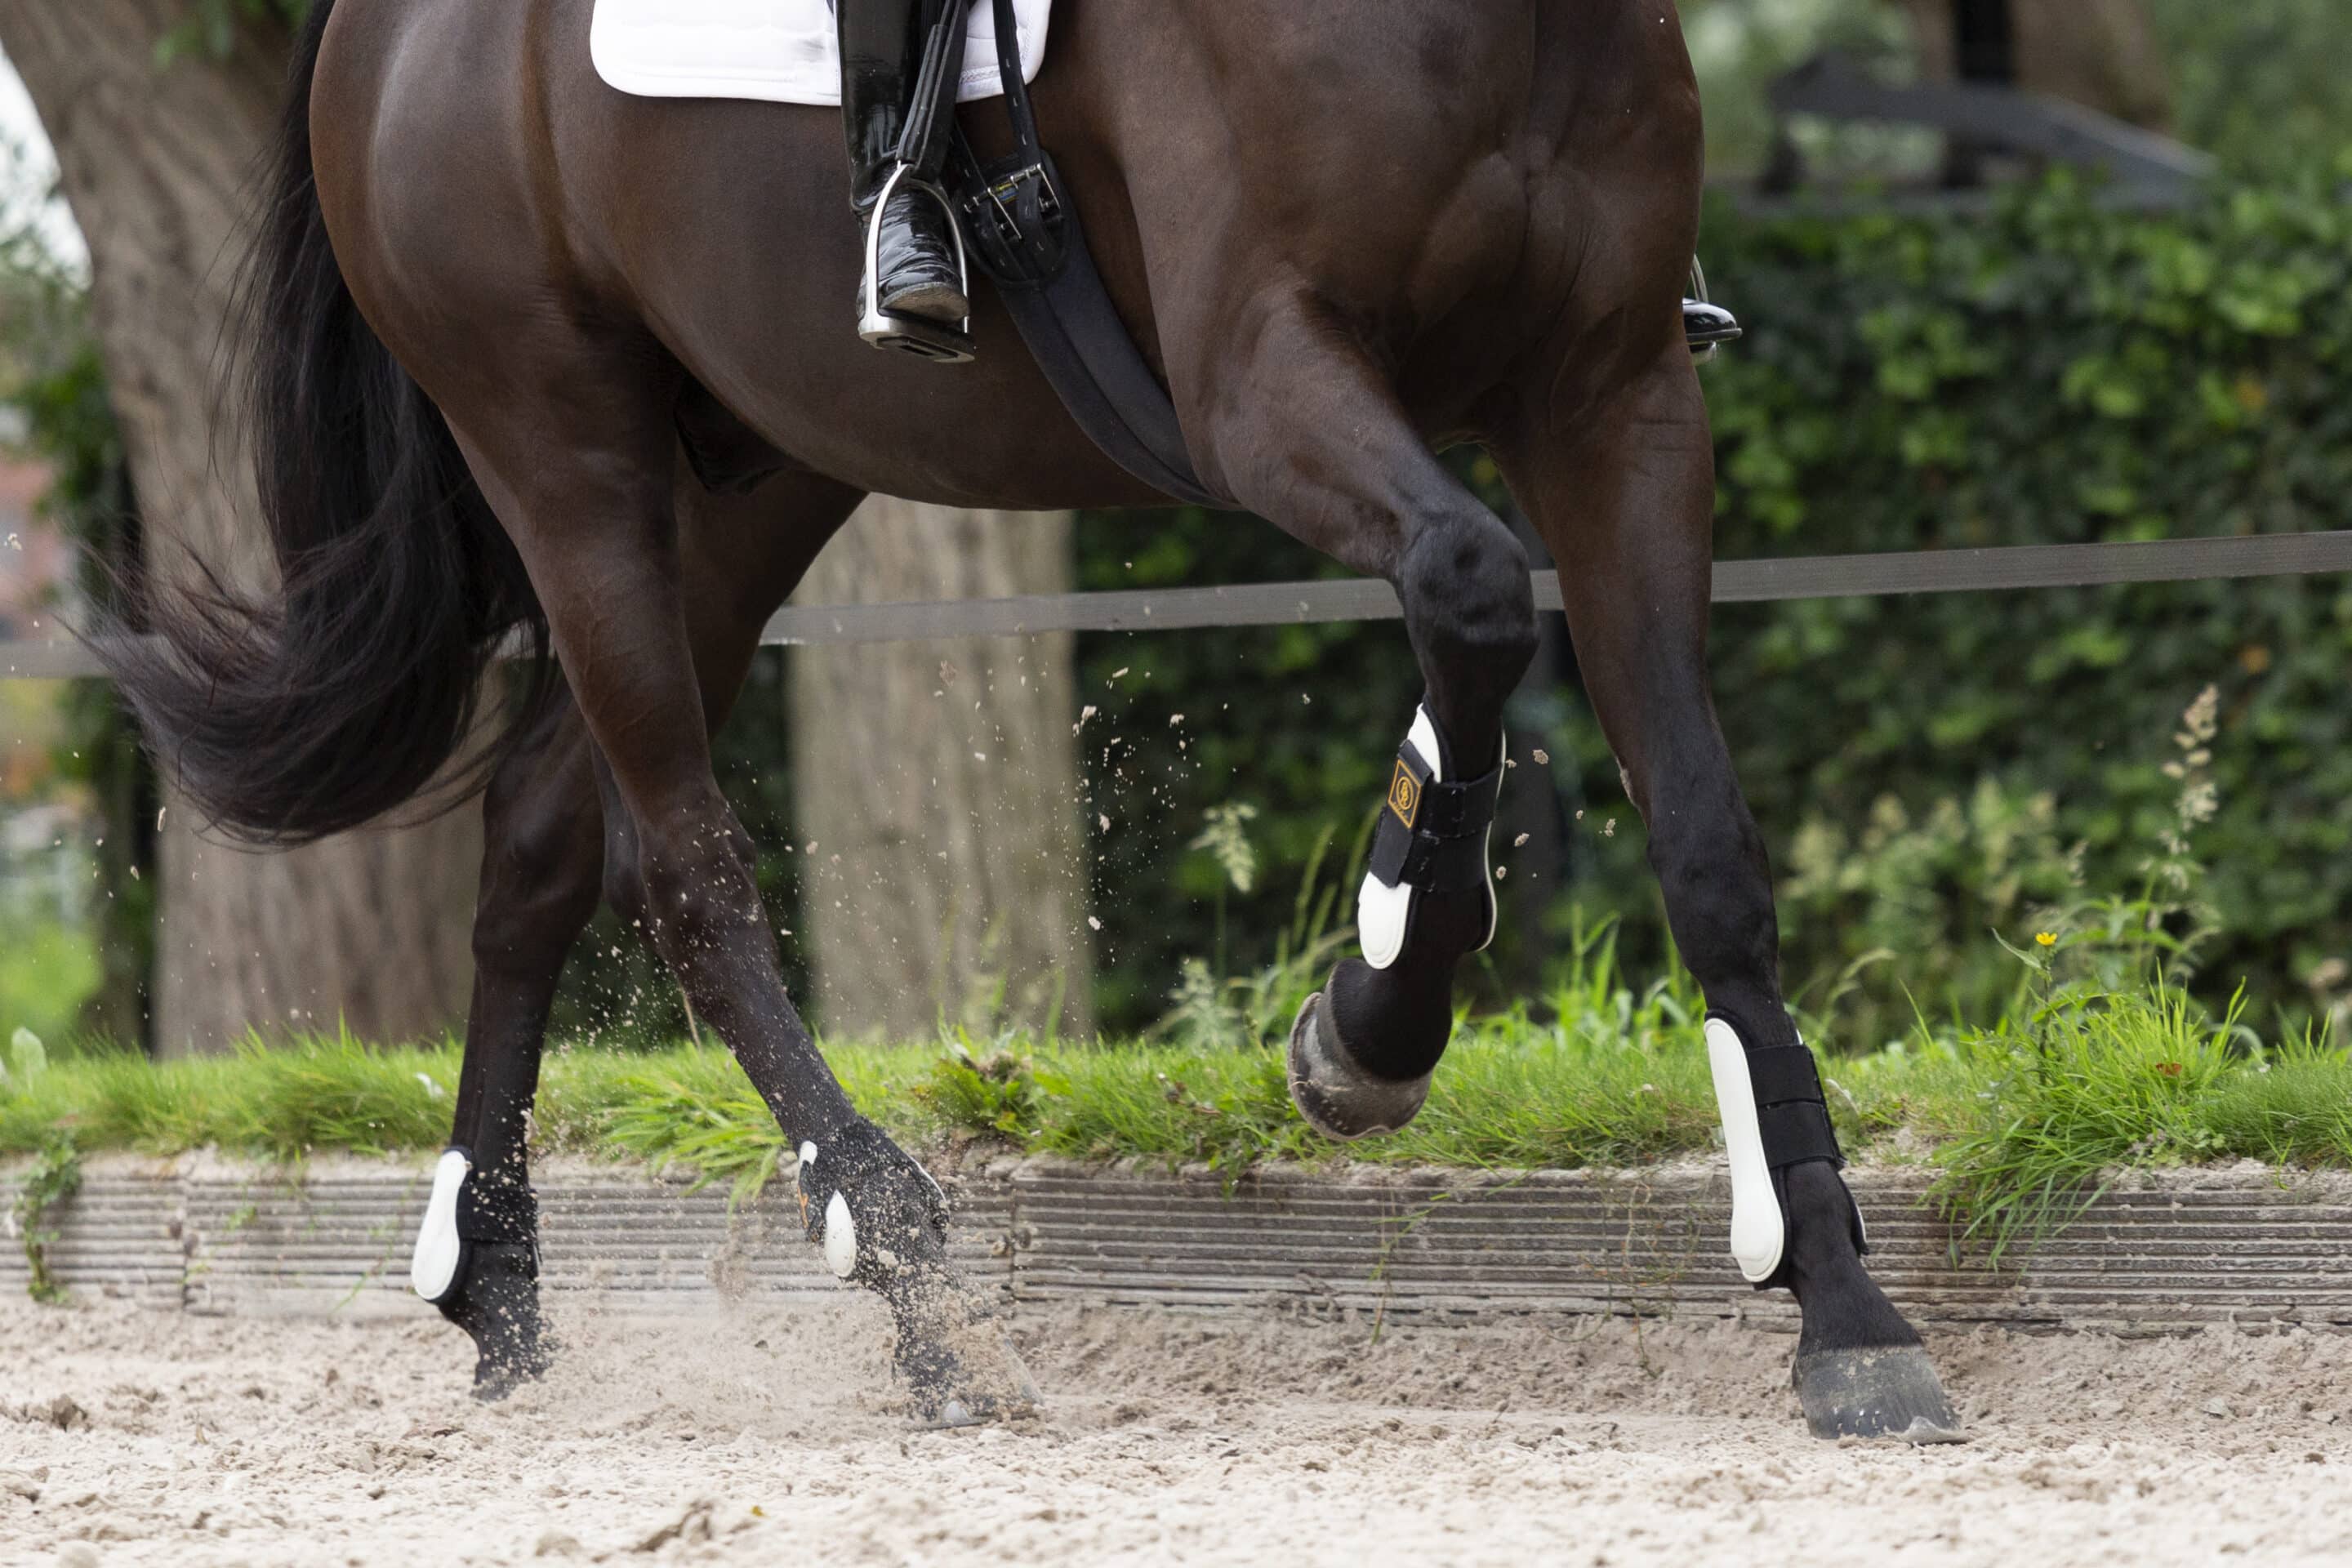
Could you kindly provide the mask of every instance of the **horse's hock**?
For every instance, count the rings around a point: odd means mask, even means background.
[[[1719,1174],[1690,1165],[1636,1172],[1260,1171],[1230,1184],[1216,1173],[1005,1160],[969,1167],[954,1184],[957,1249],[966,1268],[1020,1302],[1066,1300],[1209,1311],[1251,1309],[1434,1319],[1536,1312],[1731,1318],[1793,1329],[1793,1304],[1748,1289],[1723,1251],[1728,1190]],[[1999,1268],[1952,1254],[1950,1228],[1924,1204],[1926,1175],[1906,1168],[1857,1169],[1853,1184],[1873,1223],[1873,1271],[1908,1317],[1935,1326],[2173,1332],[2202,1326],[2352,1328],[2352,1175],[2242,1167],[2144,1174],[2120,1181],[2068,1228]],[[49,1267],[67,1289],[205,1313],[430,1313],[406,1289],[406,1263],[430,1178],[425,1163],[320,1159],[298,1171],[195,1157],[93,1160],[79,1191],[47,1215]],[[728,1294],[773,1301],[840,1290],[803,1237],[786,1185],[731,1210],[726,1192],[606,1163],[548,1161],[539,1170],[545,1283],[552,1294],[621,1310],[656,1310]],[[14,1224],[0,1259],[0,1291],[26,1289],[28,1267]],[[8,1208],[23,1172],[0,1170],[0,1213]]]

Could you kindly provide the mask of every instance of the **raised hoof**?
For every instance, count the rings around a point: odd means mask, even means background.
[[[1291,1097],[1304,1121],[1326,1137],[1345,1142],[1397,1131],[1411,1123],[1427,1100],[1430,1076],[1402,1081],[1378,1078],[1361,1069],[1348,1055],[1330,1026],[1322,991],[1307,997],[1295,1022],[1288,1047],[1288,1079]]]
[[[1814,1352],[1799,1356],[1792,1379],[1811,1433],[1822,1439],[1855,1438],[1927,1444],[1967,1441],[1968,1433],[1953,1407],[1926,1352],[1917,1345]]]

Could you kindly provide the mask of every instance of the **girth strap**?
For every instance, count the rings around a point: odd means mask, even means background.
[[[983,163],[950,113],[943,122],[957,127],[951,141],[948,178],[974,259],[994,283],[1018,332],[1073,420],[1096,446],[1131,475],[1160,493],[1190,504],[1230,510],[1232,500],[1208,489],[1195,471],[1170,393],[1138,348],[1096,267],[1068,190],[1043,148],[1020,57],[1018,22],[1010,0],[975,0],[994,6],[1001,75],[1015,151],[1007,158]]]

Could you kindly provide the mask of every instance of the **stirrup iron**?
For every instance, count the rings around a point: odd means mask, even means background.
[[[910,163],[901,163],[885,184],[867,217],[858,330],[861,340],[878,349],[902,351],[938,363],[965,363],[976,357],[968,315],[958,328],[916,316],[888,314],[879,304],[879,243],[885,212],[902,187],[937,205],[946,215],[955,243],[959,278],[967,300],[971,297],[970,268],[963,232],[954,205],[939,185],[918,175]]]
[[[1696,257],[1692,260],[1689,282],[1690,294],[1684,300],[1683,315],[1686,340],[1696,363],[1703,364],[1714,359],[1723,345],[1740,340],[1745,332],[1733,313],[1711,301],[1703,268]]]

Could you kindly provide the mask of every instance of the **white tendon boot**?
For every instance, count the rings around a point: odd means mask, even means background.
[[[483,1183],[468,1149],[453,1146],[441,1154],[412,1258],[410,1279],[414,1292],[467,1331],[478,1351],[474,1380],[476,1397],[494,1401],[548,1370],[551,1350],[543,1339],[539,1306],[536,1207],[521,1180]]]
[[[1730,1250],[1745,1279],[1761,1289],[1784,1281],[1788,1226],[1786,1173],[1795,1166],[1820,1161],[1841,1170],[1844,1163],[1830,1121],[1814,1054],[1803,1043],[1748,1050],[1737,1027],[1721,1014],[1710,1014],[1704,1024],[1708,1057],[1723,1128],[1732,1190]],[[1868,1251],[1858,1208],[1850,1209],[1857,1251]]]
[[[1711,1012],[1704,1026],[1733,1187],[1729,1248],[1744,1277],[1759,1289],[1798,1283],[1790,1251],[1791,1174],[1817,1163],[1832,1168],[1823,1175],[1802,1174],[1809,1205],[1822,1199],[1829,1183],[1843,1195],[1854,1258],[1816,1245],[1807,1250],[1806,1290],[1800,1302],[1805,1317],[1790,1378],[1811,1430],[1822,1439],[1885,1438],[1918,1444],[1965,1440],[1966,1433],[1916,1336],[1859,1266],[1869,1247],[1859,1210],[1835,1172],[1843,1167],[1812,1053],[1801,1042],[1750,1050],[1731,1019]]]
[[[412,1258],[411,1282],[415,1294],[428,1303],[440,1303],[453,1295],[459,1282],[466,1250],[458,1227],[458,1203],[472,1164],[467,1150],[453,1147],[445,1151],[436,1163],[432,1189]]]

